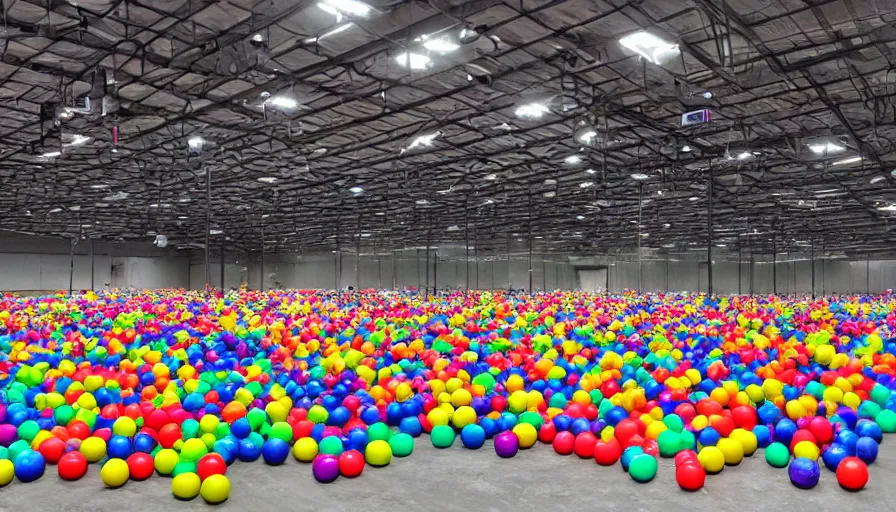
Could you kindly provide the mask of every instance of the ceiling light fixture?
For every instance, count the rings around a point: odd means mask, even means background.
[[[363,193],[364,191],[363,187],[358,186],[354,186],[349,189],[349,191],[353,194],[358,195]]]
[[[540,118],[550,110],[545,105],[538,103],[530,103],[518,107],[515,111],[515,115],[520,118],[531,119],[536,119]]]
[[[294,109],[298,107],[298,102],[293,98],[286,96],[274,96],[269,99],[265,103],[271,106],[280,109],[289,110]]]
[[[426,199],[420,199],[415,202],[418,205],[428,205],[429,203],[430,202]]]
[[[47,152],[40,155],[41,158],[55,158],[61,156],[62,153],[58,151],[53,151],[55,152]]]
[[[593,186],[594,184],[594,183],[590,181],[586,181],[579,184],[579,187],[582,188],[588,188]]]
[[[862,161],[863,158],[860,156],[857,156],[853,157],[847,158],[833,162],[832,165],[846,165],[856,163]]]
[[[695,202],[699,201],[699,197],[695,196],[693,196],[689,198],[690,203],[691,202]]]
[[[870,181],[871,184],[876,184],[882,182],[886,180],[886,177],[884,176],[874,176]]]
[[[579,142],[585,145],[589,145],[589,146],[593,144],[597,136],[597,132],[593,130],[587,130],[581,133],[580,133],[577,139]]]
[[[753,155],[749,152],[744,151],[746,152],[741,152],[737,157],[738,160],[745,160],[751,158]]]
[[[94,184],[90,186],[90,188],[95,189],[102,189],[109,188],[109,185],[107,184]]]
[[[424,36],[425,41],[422,46],[430,51],[445,54],[452,52],[460,48],[460,45],[448,39],[443,37],[431,39],[426,39]]]
[[[547,191],[543,193],[543,197],[548,198],[552,198],[556,197],[556,191]]]
[[[427,147],[432,146],[434,139],[441,135],[441,130],[433,133],[416,137],[412,142],[406,149],[409,150],[414,149],[418,147]]]
[[[485,175],[483,179],[489,181],[493,181],[497,179],[497,175],[494,173],[490,173],[490,174]]]
[[[407,66],[411,69],[426,69],[431,63],[431,59],[427,56],[422,54],[410,52],[404,52],[395,56],[395,60],[400,64]]]
[[[341,15],[344,14],[363,17],[370,13],[371,7],[362,2],[355,0],[324,0],[317,4],[319,8],[337,17],[337,21],[341,21]]]
[[[651,62],[658,65],[667,58],[679,54],[679,49],[678,45],[665,42],[656,36],[647,32],[642,31],[630,35],[620,39],[620,44]]]
[[[78,146],[83,145],[89,142],[93,138],[77,134],[72,137],[71,142],[67,145],[72,146]]]
[[[274,177],[260,177],[256,180],[262,183],[268,184],[272,184],[278,181],[278,178]]]
[[[575,217],[577,218],[575,219],[580,220],[585,220],[585,216],[581,215],[579,215]]]
[[[845,147],[839,145],[828,141],[824,142],[825,143],[811,144],[810,143],[809,148],[813,153],[820,154],[825,154],[838,153],[844,151]]]
[[[692,149],[689,145],[685,145],[681,148],[681,152],[691,152],[692,150]]]
[[[879,211],[892,212],[896,212],[896,204],[888,204],[890,205],[881,206],[877,208]]]
[[[223,230],[217,229],[211,229],[209,232],[210,235],[219,235],[223,234]]]
[[[630,175],[633,180],[640,181],[644,181],[648,179],[649,179],[649,175],[641,173],[635,173]]]
[[[597,171],[591,168],[590,168],[585,171],[586,174],[592,175],[596,174]]]
[[[324,33],[317,37],[308,38],[303,41],[304,44],[312,44],[317,43],[326,38],[344,31],[354,25],[354,24],[350,22],[338,26]]]
[[[571,165],[575,165],[581,163],[582,159],[579,155],[571,155],[569,156],[568,156],[564,159],[565,163]]]
[[[196,136],[188,139],[188,145],[190,149],[195,150],[202,148],[204,141],[201,137]]]

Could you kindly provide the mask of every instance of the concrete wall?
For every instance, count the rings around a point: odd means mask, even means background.
[[[118,257],[112,259],[112,288],[135,288],[139,289],[158,288],[188,288],[190,284],[190,271],[189,258],[185,257],[172,258],[146,257]]]
[[[68,290],[70,277],[71,262],[70,255],[19,253],[0,253],[0,291],[45,291]],[[74,273],[72,282],[73,290],[89,289],[91,285],[90,260],[88,256],[76,255],[74,259]],[[112,257],[97,254],[94,259],[94,286],[99,289],[111,281]]]

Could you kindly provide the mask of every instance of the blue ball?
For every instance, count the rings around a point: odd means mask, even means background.
[[[845,422],[847,426],[850,430],[854,430],[858,420],[858,416],[856,411],[847,406],[842,406],[837,409],[836,413],[844,423]]]
[[[589,432],[591,426],[587,419],[583,418],[577,418],[573,420],[570,426],[570,432],[575,435],[585,432]]]
[[[484,444],[486,437],[485,429],[476,424],[468,424],[461,430],[461,439],[464,446],[470,449],[478,449]]]
[[[703,446],[714,446],[717,444],[721,437],[718,431],[712,427],[705,427],[700,433],[697,439],[698,443]]]
[[[491,438],[498,434],[501,431],[496,421],[487,417],[480,420],[480,426],[485,430],[487,438]]]
[[[354,428],[348,433],[347,440],[347,445],[346,449],[352,449],[357,450],[363,453],[368,443],[369,439],[366,430],[359,428]]]
[[[280,465],[285,461],[290,452],[290,446],[284,440],[277,438],[269,438],[264,443],[262,449],[262,455],[266,464],[271,465]]]
[[[134,439],[134,448],[136,452],[151,453],[155,447],[156,443],[154,439],[150,435],[143,433],[138,433]]]
[[[820,469],[816,461],[806,458],[795,458],[791,463],[789,469],[789,475],[792,483],[799,488],[808,489],[816,486],[820,477]]]
[[[769,424],[773,424],[779,421],[782,416],[781,410],[771,402],[765,402],[757,411],[757,415],[760,423]]]
[[[756,437],[757,441],[757,446],[761,448],[765,448],[770,445],[773,441],[770,429],[765,425],[758,425],[754,427],[753,432]]]
[[[497,422],[500,430],[502,431],[512,430],[514,426],[516,426],[518,420],[517,416],[513,414],[508,412],[503,412]]]
[[[380,421],[380,417],[378,409],[375,407],[368,407],[363,410],[360,415],[360,419],[367,425],[371,425]]]
[[[387,425],[393,426],[397,426],[400,422],[403,417],[402,409],[399,403],[393,402],[388,404],[386,408],[386,421]]]
[[[643,449],[639,446],[630,446],[624,450],[620,458],[620,462],[625,472],[627,472],[632,459],[636,456],[644,453]]]
[[[36,480],[42,476],[44,472],[46,464],[45,458],[38,452],[31,450],[25,450],[17,455],[14,461],[14,472],[16,477],[23,482],[30,482]]]
[[[822,459],[826,467],[830,470],[835,472],[839,466],[840,462],[849,455],[845,447],[838,443],[832,443],[822,455]]]
[[[879,444],[883,439],[883,435],[881,427],[874,421],[863,419],[858,422],[855,433],[861,437],[871,437]]]
[[[856,449],[856,456],[867,464],[873,463],[876,459],[878,455],[879,445],[872,437],[860,437],[857,442]]]
[[[559,414],[552,419],[553,423],[557,432],[568,431],[572,422],[572,418],[565,414]]]
[[[350,411],[346,408],[342,406],[339,406],[330,411],[327,420],[327,424],[329,425],[341,427],[346,424],[351,417]]]
[[[247,418],[243,417],[238,419],[231,424],[230,430],[231,434],[235,436],[238,439],[243,439],[247,438],[252,431],[251,425]]]
[[[789,446],[792,439],[798,428],[796,424],[791,419],[783,418],[776,424],[774,432],[774,438],[786,446]]]
[[[107,444],[107,455],[111,458],[127,459],[133,451],[131,441],[129,438],[117,435],[113,435],[109,440]]]
[[[843,446],[849,456],[855,456],[859,436],[850,430],[842,430],[836,435],[837,442]]]
[[[259,458],[262,452],[262,446],[257,444],[248,438],[239,440],[239,444],[238,459],[244,462],[253,462]]]
[[[628,418],[629,416],[625,409],[617,406],[612,408],[607,411],[604,417],[608,425],[615,427],[618,423],[624,419]]]
[[[416,416],[410,416],[402,419],[399,424],[399,428],[401,432],[408,434],[415,438],[420,436],[422,432],[422,427],[419,420]]]

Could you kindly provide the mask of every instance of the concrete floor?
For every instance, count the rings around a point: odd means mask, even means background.
[[[896,461],[896,443],[883,443],[877,462],[871,466],[871,480],[865,490],[855,494],[840,489],[832,472],[822,468],[822,480],[814,490],[800,490],[790,484],[786,469],[775,469],[766,464],[761,450],[736,467],[726,467],[721,474],[708,477],[705,488],[693,494],[680,490],[676,484],[672,459],[661,459],[657,479],[647,484],[637,484],[619,467],[599,467],[594,461],[556,455],[549,446],[539,444],[507,460],[497,458],[489,441],[480,451],[468,451],[458,443],[446,450],[434,449],[426,436],[419,439],[411,457],[395,460],[386,468],[367,467],[358,479],[340,478],[332,484],[319,484],[312,477],[310,464],[300,464],[291,458],[281,467],[268,467],[260,461],[251,464],[236,462],[227,472],[233,486],[230,499],[216,508],[222,510],[262,512],[271,511],[454,511],[473,512],[496,511],[534,511],[631,510],[705,511],[758,510],[802,511],[837,510],[887,510],[896,502],[896,485],[892,484]],[[92,465],[87,477],[77,482],[60,481],[53,466],[41,480],[26,485],[17,481],[0,490],[0,511],[48,510],[63,511],[126,510],[134,512],[156,510],[201,510],[209,508],[200,497],[188,502],[178,502],[170,493],[170,479],[155,476],[144,482],[130,482],[118,489],[105,489],[99,477],[99,470]]]

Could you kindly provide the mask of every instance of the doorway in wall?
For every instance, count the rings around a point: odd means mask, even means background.
[[[599,292],[608,290],[608,278],[607,267],[594,267],[592,268],[577,268],[576,271],[578,281],[579,289],[586,291]]]

